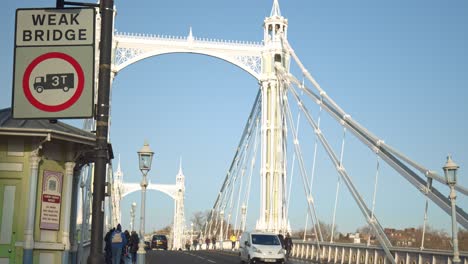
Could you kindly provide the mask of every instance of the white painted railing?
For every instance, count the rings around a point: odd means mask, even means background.
[[[329,263],[364,264],[385,264],[389,263],[384,251],[378,246],[368,246],[364,244],[330,243],[320,243],[320,253],[317,244],[310,242],[304,242],[300,240],[295,240],[293,246],[291,254],[293,258]],[[442,250],[423,250],[412,248],[392,247],[390,249],[394,256],[397,264],[438,264],[442,263],[451,264],[453,255],[452,251]],[[468,264],[468,252],[460,252],[461,264]]]

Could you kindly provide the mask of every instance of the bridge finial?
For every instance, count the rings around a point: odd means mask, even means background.
[[[274,0],[272,9],[270,15],[270,17],[272,17],[276,16],[281,17],[281,13],[278,0]]]
[[[193,41],[194,37],[193,39],[192,27],[190,25],[189,30],[189,34],[187,38],[189,41]]]

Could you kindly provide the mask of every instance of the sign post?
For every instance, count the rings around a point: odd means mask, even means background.
[[[95,8],[68,8],[66,9],[17,9],[16,18],[15,50],[13,88],[13,118],[30,119],[87,118],[93,116],[94,92]]]

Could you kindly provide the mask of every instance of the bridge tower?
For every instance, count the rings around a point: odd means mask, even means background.
[[[110,214],[112,217],[110,224],[111,225],[106,227],[109,229],[117,226],[117,224],[121,223],[121,211],[120,207],[121,205],[121,201],[123,197],[123,177],[124,175],[121,168],[120,156],[119,154],[119,159],[116,172],[115,171],[114,176],[113,183],[111,189],[111,209],[113,213]]]
[[[260,174],[261,180],[261,193],[260,216],[257,222],[256,229],[277,232],[283,232],[287,231],[286,192],[286,131],[285,116],[282,111],[283,97],[286,91],[282,83],[278,80],[275,69],[275,65],[279,63],[289,72],[290,57],[283,48],[281,37],[287,38],[288,21],[281,15],[278,0],[274,0],[270,16],[264,19],[264,46],[261,55],[261,73],[260,78],[262,97],[262,135],[261,170]]]
[[[174,214],[173,237],[173,249],[183,248],[183,237],[185,224],[184,211],[184,205],[185,183],[185,177],[182,170],[182,165],[180,161],[179,171],[176,177],[176,191],[174,195]]]

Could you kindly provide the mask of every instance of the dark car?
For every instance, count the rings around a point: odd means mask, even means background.
[[[150,242],[149,241],[145,241],[145,244],[144,249],[146,250],[150,250]]]
[[[153,235],[151,243],[151,249],[162,249],[167,250],[168,248],[167,237],[164,235]]]

